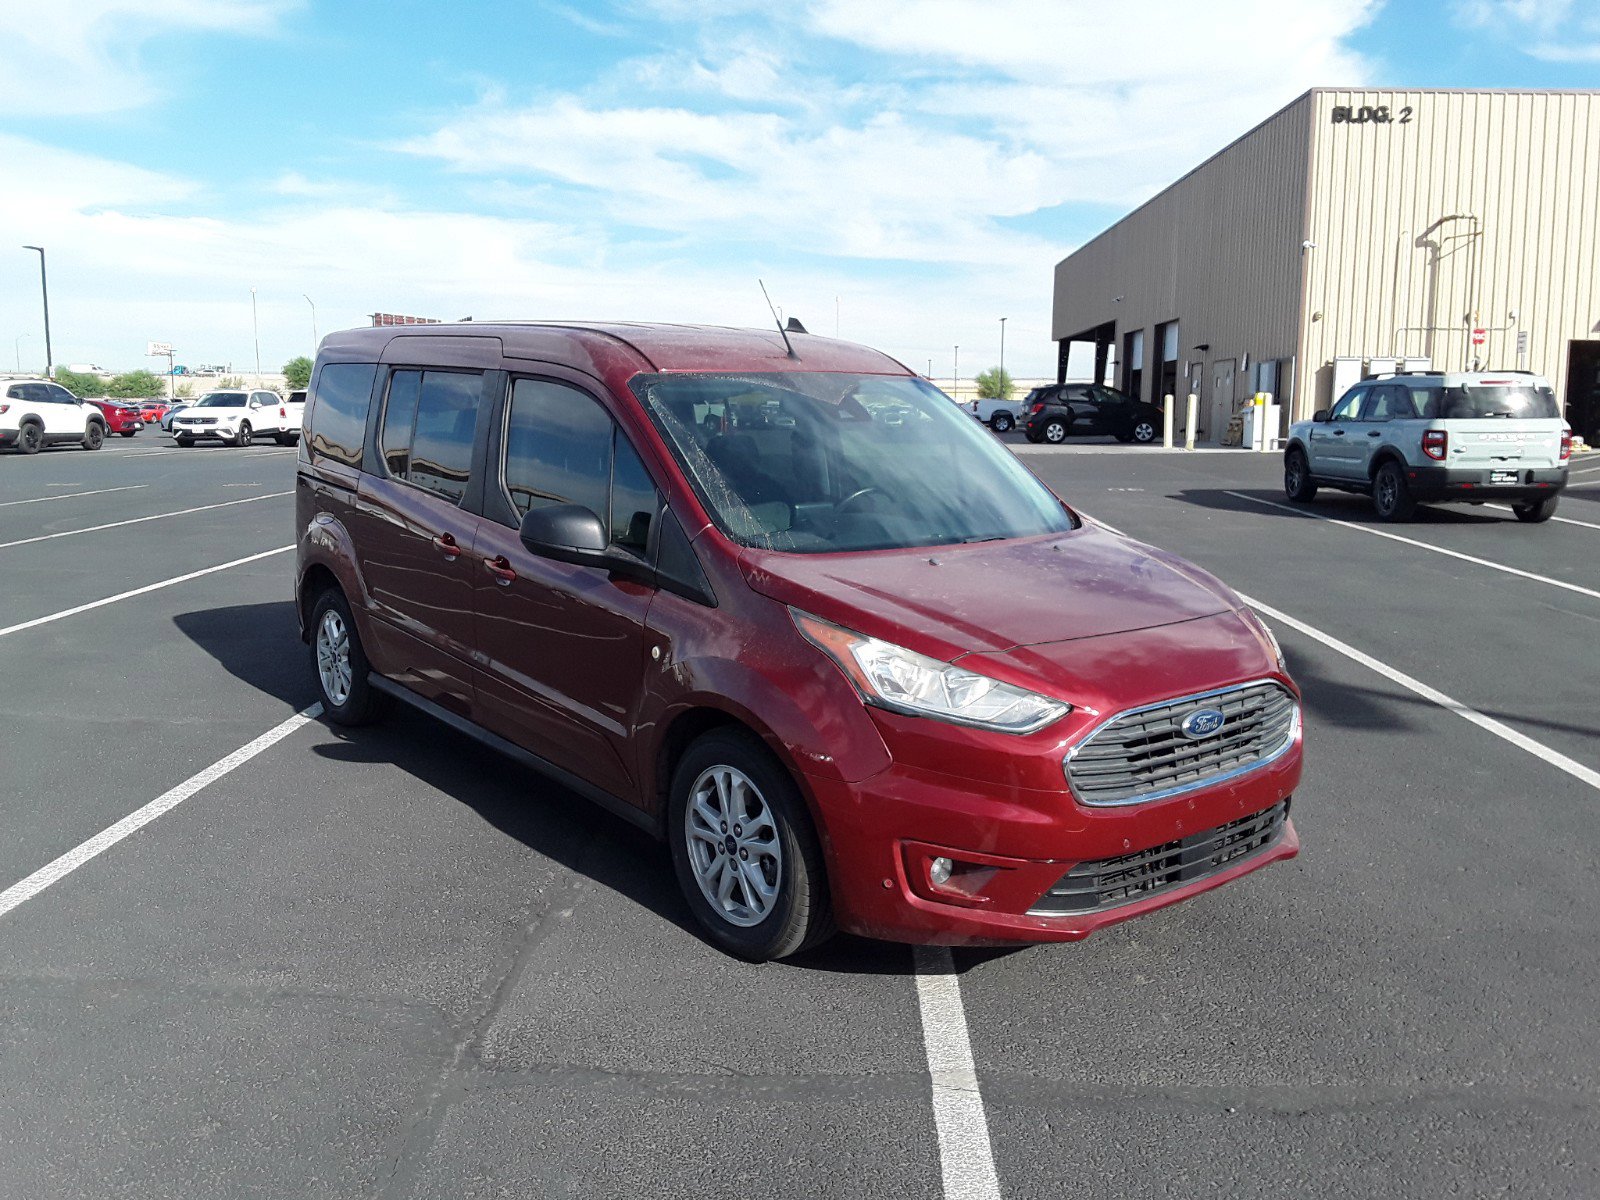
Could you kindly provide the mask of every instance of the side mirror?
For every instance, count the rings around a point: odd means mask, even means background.
[[[519,532],[520,540],[529,552],[541,557],[585,566],[610,567],[612,562],[606,529],[599,516],[585,506],[574,504],[561,504],[531,509],[523,518]]]
[[[1324,423],[1329,422],[1330,413],[1328,409],[1320,409],[1315,412],[1312,418],[1313,422]]]

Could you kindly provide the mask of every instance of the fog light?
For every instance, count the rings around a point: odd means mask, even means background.
[[[929,868],[930,881],[936,886],[944,886],[949,880],[953,871],[953,861],[947,857],[935,857],[931,862]]]

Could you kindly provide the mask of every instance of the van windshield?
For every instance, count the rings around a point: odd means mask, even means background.
[[[1060,532],[1076,527],[1066,508],[963,409],[923,380],[907,377],[810,372],[642,376],[633,383],[637,394],[663,434],[696,493],[725,533],[742,545],[802,553],[944,545]]]

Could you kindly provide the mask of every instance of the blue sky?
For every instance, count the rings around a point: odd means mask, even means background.
[[[999,359],[999,317],[1006,317],[1006,366],[1020,376],[1054,372],[1049,320],[1051,267],[1074,247],[1310,86],[1600,87],[1600,0],[1210,0],[1113,5],[1100,0],[623,0],[425,3],[408,0],[8,0],[0,10],[0,222],[9,243],[48,246],[56,362],[140,367],[148,339],[174,342],[180,361],[254,365],[250,288],[256,287],[262,365],[269,370],[312,345],[312,317],[323,334],[383,310],[442,317],[615,317],[758,325],[768,320],[755,278],[814,331],[865,341],[947,379],[957,344],[964,376]],[[0,245],[0,354],[9,369],[43,364],[35,255]]]

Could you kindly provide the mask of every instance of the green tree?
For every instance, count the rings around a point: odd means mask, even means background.
[[[298,356],[285,363],[282,368],[285,379],[286,387],[291,390],[304,389],[308,387],[313,367],[313,361],[307,356]]]
[[[242,377],[238,376],[228,376],[221,379],[218,386],[223,389],[235,390],[244,388],[244,381]]]
[[[85,372],[76,372],[63,368],[58,368],[55,377],[56,381],[75,395],[81,397],[99,397],[106,394],[107,384],[99,376]]]
[[[166,394],[166,379],[148,370],[141,369],[114,376],[105,386],[105,393],[108,397],[121,398],[152,398]]]
[[[1011,376],[1003,368],[995,367],[979,373],[975,378],[978,397],[985,399],[1009,399],[1014,389]]]

